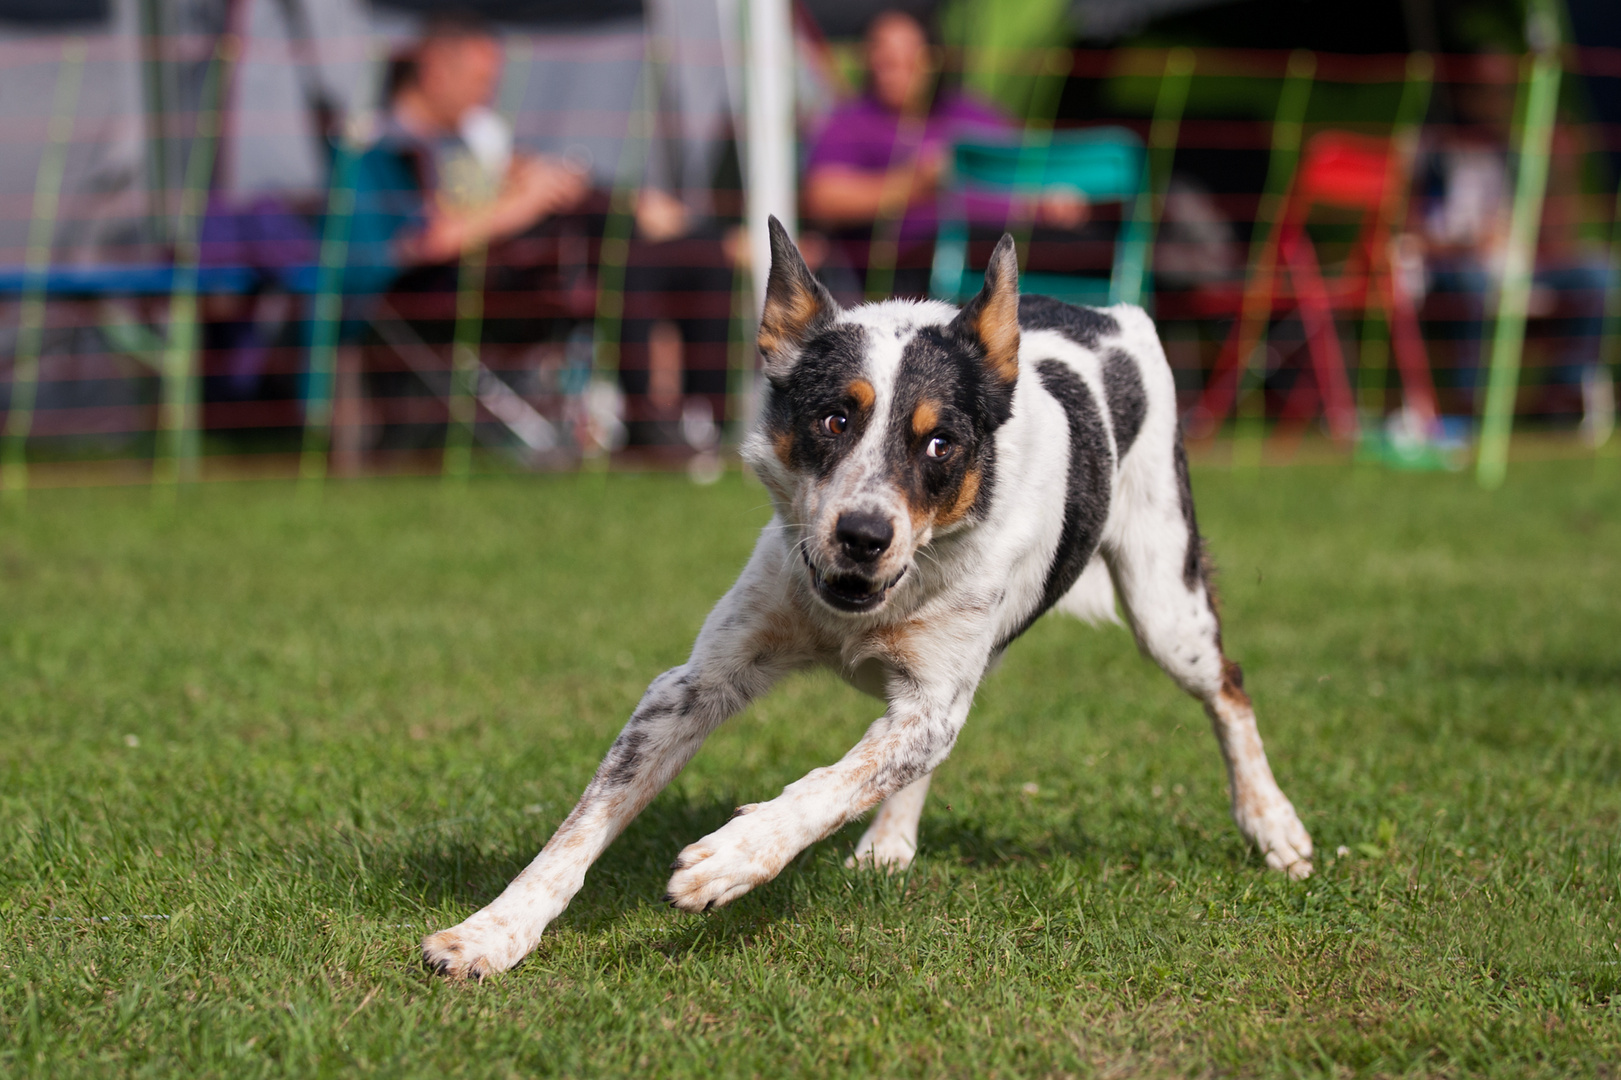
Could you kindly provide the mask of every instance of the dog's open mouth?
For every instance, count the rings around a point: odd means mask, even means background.
[[[826,576],[813,562],[802,547],[800,553],[811,573],[815,589],[828,604],[839,610],[850,612],[863,612],[873,610],[883,603],[888,593],[906,574],[905,568],[886,582],[878,582],[860,575],[835,573]]]

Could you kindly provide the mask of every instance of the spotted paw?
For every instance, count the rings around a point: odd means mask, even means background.
[[[735,818],[726,826],[684,849],[672,865],[673,874],[668,885],[666,900],[680,910],[699,913],[723,906],[775,877],[792,853],[782,854],[774,843],[761,841],[740,827],[752,820],[746,816]]]
[[[1288,800],[1281,797],[1269,805],[1263,813],[1238,821],[1241,832],[1261,850],[1269,867],[1297,880],[1307,878],[1313,871],[1311,860],[1313,847],[1311,838]]]
[[[482,979],[515,966],[529,950],[519,947],[516,935],[492,918],[481,912],[460,924],[427,936],[422,943],[423,962],[431,971],[454,979]]]

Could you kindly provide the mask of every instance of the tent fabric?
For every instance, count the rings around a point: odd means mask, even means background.
[[[47,146],[53,105],[68,43],[82,40],[85,54],[65,157],[53,246],[55,260],[80,263],[97,259],[140,257],[141,223],[148,209],[144,176],[147,128],[142,102],[135,0],[113,0],[111,18],[102,26],[45,32],[0,24],[0,264],[23,263],[34,209],[36,184]]]
[[[61,29],[71,27],[87,28],[106,24],[112,15],[109,0],[3,0],[0,4],[0,23],[23,27]]]
[[[590,3],[581,3],[577,0],[463,0],[455,6],[460,10],[474,13],[493,21],[519,26],[551,25],[555,26],[574,25],[642,19],[644,13],[641,0],[594,0]],[[416,15],[430,14],[446,7],[442,0],[381,0],[380,7]]]
[[[598,184],[624,180],[627,163],[636,179],[686,193],[697,211],[707,210],[709,180],[739,98],[732,73],[739,22],[735,0],[647,0],[644,17],[596,18],[588,25],[545,25],[539,6],[514,23],[501,23],[508,61],[495,107],[512,118],[519,150],[565,155],[588,163]],[[250,33],[237,74],[237,110],[253,109],[260,115],[253,138],[228,143],[227,190],[234,195],[308,191],[321,186],[324,169],[292,60],[296,48],[277,0],[246,0]],[[377,106],[382,67],[389,55],[411,41],[419,21],[400,4],[373,7],[356,0],[303,1],[316,39],[308,49],[319,57],[320,81],[342,113],[356,117]],[[608,3],[597,14],[626,7]]]
[[[66,157],[52,263],[135,261],[162,257],[151,221],[173,221],[217,37],[229,27],[242,41],[224,95],[224,129],[213,185],[225,199],[242,205],[270,195],[317,208],[325,191],[327,165],[298,64],[315,63],[313,84],[350,120],[364,118],[376,105],[382,67],[390,53],[412,39],[419,20],[399,5],[383,7],[356,0],[299,0],[309,38],[288,25],[285,0],[196,0],[174,5],[145,0],[103,0],[106,16],[94,25],[22,25],[9,15],[32,10],[28,3],[0,2],[0,216],[0,265],[23,263],[64,45],[82,39],[88,48]],[[518,148],[567,155],[589,163],[597,183],[650,182],[685,193],[697,212],[709,210],[709,184],[739,104],[736,70],[739,0],[645,0],[644,17],[564,27],[536,22],[539,4],[518,24],[502,26],[509,59],[497,106],[513,118]],[[141,65],[142,12],[160,19],[169,39],[160,90],[172,106],[160,129],[145,112],[149,86]],[[60,0],[62,11],[79,11],[77,0]],[[152,196],[157,177],[163,177],[166,195]]]

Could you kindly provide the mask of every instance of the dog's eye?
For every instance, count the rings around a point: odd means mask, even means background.
[[[928,457],[937,461],[942,461],[950,457],[955,448],[949,437],[942,435],[936,435],[928,442],[925,452]]]
[[[847,430],[849,425],[848,416],[842,411],[837,411],[825,417],[822,421],[822,427],[828,433],[836,436],[844,434]]]

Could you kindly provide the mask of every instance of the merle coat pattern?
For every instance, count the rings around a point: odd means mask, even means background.
[[[1311,872],[1312,841],[1270,771],[1238,666],[1225,658],[1177,424],[1171,375],[1150,319],[1137,307],[1081,308],[1018,293],[1016,256],[1009,236],[996,247],[982,292],[961,310],[939,302],[890,301],[842,311],[810,273],[785,231],[772,221],[773,264],[758,336],[767,383],[761,418],[743,453],[771,494],[776,512],[735,585],[710,612],[687,663],[656,677],[574,809],[534,861],[485,909],[423,941],[425,962],[448,975],[482,977],[517,965],[579,889],[590,864],[697,751],[709,733],[792,670],[823,663],[888,706],[845,757],[788,785],[776,799],[740,807],[731,821],[678,854],[666,898],[692,913],[725,904],[777,875],[800,851],[876,807],[850,862],[892,869],[910,864],[931,773],[950,754],[984,672],[1043,612],[1055,608],[1089,619],[1114,619],[1116,591],[1141,649],[1206,708],[1228,770],[1234,822],[1273,868],[1301,878]]]

